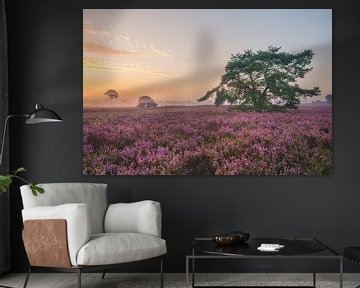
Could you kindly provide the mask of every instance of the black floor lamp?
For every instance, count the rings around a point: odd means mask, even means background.
[[[5,119],[2,143],[0,154],[0,167],[2,166],[2,162],[6,137],[7,127],[8,121],[12,118],[18,117],[22,117],[27,118],[25,122],[27,124],[36,124],[50,122],[61,122],[63,121],[61,117],[55,112],[51,110],[46,108],[41,104],[36,104],[35,106],[35,110],[29,114],[11,115],[7,116],[7,118]]]
[[[26,118],[25,124],[34,124],[50,122],[56,123],[57,122],[61,122],[63,121],[61,117],[56,113],[50,109],[44,108],[44,106],[40,104],[36,104],[35,106],[35,110],[29,114],[17,115],[11,115],[7,116],[5,120],[4,127],[3,135],[1,143],[2,143],[0,153],[0,169],[2,166],[3,157],[5,142],[6,142],[7,130],[8,123],[11,118],[20,117]],[[5,286],[0,284],[0,287],[8,288],[12,288],[13,287]]]

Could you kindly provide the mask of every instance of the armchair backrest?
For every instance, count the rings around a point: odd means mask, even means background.
[[[39,184],[39,186],[45,189],[45,193],[37,196],[33,196],[28,184],[20,187],[23,204],[24,209],[29,208],[43,206],[55,206],[70,203],[84,203],[88,205],[90,211],[92,227],[92,233],[95,234],[104,232],[104,219],[108,204],[107,203],[107,184],[89,183],[51,183],[47,184]]]

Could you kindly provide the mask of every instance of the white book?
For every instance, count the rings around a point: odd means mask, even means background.
[[[258,247],[257,248],[258,250],[263,251],[271,251],[269,252],[275,251],[275,252],[284,247],[284,245],[277,244],[263,243]]]

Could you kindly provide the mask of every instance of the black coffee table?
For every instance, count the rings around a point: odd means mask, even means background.
[[[343,260],[342,255],[338,254],[337,252],[315,238],[288,238],[284,239],[272,238],[250,238],[247,242],[228,246],[220,246],[216,244],[209,238],[194,238],[190,254],[186,256],[186,287],[189,287],[189,272],[191,267],[192,283],[191,287],[209,287],[195,285],[195,260],[206,259],[222,259],[226,258],[253,259],[312,259],[313,269],[313,285],[309,286],[292,286],[295,287],[316,287],[316,259],[334,259],[339,261],[339,287],[343,288]],[[256,249],[263,243],[283,244],[285,247],[276,252],[263,252]],[[230,286],[231,287],[249,287],[247,286]],[[248,286],[250,287],[257,287],[255,286]],[[224,287],[230,287],[228,286],[221,286]]]

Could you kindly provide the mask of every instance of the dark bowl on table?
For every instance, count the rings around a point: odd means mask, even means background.
[[[231,245],[237,243],[241,243],[246,241],[250,238],[250,234],[246,232],[240,231],[233,231],[235,232],[226,233],[222,233],[218,235],[213,236],[212,239],[216,244],[221,245]]]
[[[221,234],[219,235],[213,236],[212,239],[216,244],[221,245],[231,245],[237,242],[237,238],[236,234]]]
[[[233,232],[237,237],[237,242],[244,242],[248,240],[249,240],[250,237],[250,233],[242,231],[235,231]]]

